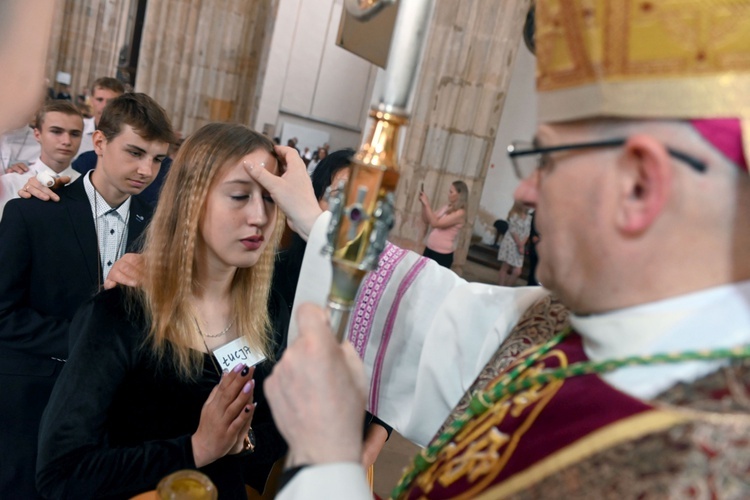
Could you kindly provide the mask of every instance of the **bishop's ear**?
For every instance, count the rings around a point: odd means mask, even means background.
[[[665,145],[651,136],[641,134],[631,136],[624,146],[624,154],[618,166],[620,193],[617,221],[621,231],[627,234],[636,235],[644,232],[651,226],[662,212],[670,195],[673,174],[671,158]]]

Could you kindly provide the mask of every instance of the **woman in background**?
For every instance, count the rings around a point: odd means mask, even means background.
[[[515,202],[508,215],[508,228],[499,247],[498,260],[502,261],[498,281],[501,286],[514,286],[520,275],[524,262],[525,247],[530,234],[531,224],[531,217],[528,213],[528,210],[522,204]]]
[[[431,208],[429,199],[422,189],[418,198],[422,204],[422,218],[431,228],[427,238],[426,245],[423,255],[434,260],[440,265],[447,268],[452,266],[454,253],[459,232],[466,220],[466,209],[468,201],[468,189],[464,181],[454,181],[449,189],[448,204],[440,208],[436,213]]]
[[[262,391],[263,382],[285,342],[289,313],[282,299],[269,309],[269,298],[276,244],[285,220],[270,197],[249,175],[248,168],[280,171],[272,142],[242,125],[207,124],[186,140],[175,159],[162,192],[162,198],[147,232],[138,287],[119,287],[100,293],[80,310],[71,326],[73,347],[42,418],[36,485],[43,496],[53,498],[127,498],[154,488],[162,477],[181,469],[199,469],[213,480],[222,498],[247,499],[245,483],[262,492],[270,466],[286,452],[286,445],[276,430]],[[258,445],[252,452],[251,421]]]

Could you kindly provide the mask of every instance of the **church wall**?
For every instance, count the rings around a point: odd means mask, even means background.
[[[474,223],[473,233],[490,242],[494,241],[495,231],[492,224],[496,219],[507,219],[507,214],[513,203],[513,193],[519,182],[513,171],[512,166],[506,152],[507,145],[516,140],[530,141],[536,131],[537,102],[534,89],[535,75],[535,59],[522,40],[518,51],[493,150],[490,159],[490,166],[487,172],[478,211]]]
[[[285,122],[329,133],[331,150],[359,146],[377,71],[373,65],[335,45],[343,5],[341,0],[281,0],[269,54],[269,61],[259,103],[259,111],[253,126],[259,130],[273,128],[273,135],[286,139],[283,129]],[[305,144],[300,137],[300,149],[316,147],[320,144]]]

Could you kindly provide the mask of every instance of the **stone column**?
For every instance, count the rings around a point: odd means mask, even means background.
[[[147,7],[136,80],[136,89],[152,96],[168,111],[176,129],[188,134],[210,121],[229,121],[249,123],[257,108],[257,97],[265,68],[278,0],[150,0]]]
[[[421,218],[421,206],[418,197],[421,182],[435,209],[446,203],[450,184],[456,180],[463,180],[469,188],[468,220],[461,233],[454,261],[454,269],[460,272],[465,261],[489,163],[517,49],[520,41],[524,22],[530,4],[529,0],[438,0],[412,107],[412,118],[406,132],[400,161],[402,172],[396,195],[397,221],[390,237],[400,245],[422,252],[426,227]]]
[[[55,21],[51,35],[47,63],[47,74],[53,84],[57,71],[63,71],[71,74],[71,95],[75,96],[82,87],[88,87],[97,77],[116,75],[119,51],[124,44],[128,43],[132,8],[136,0],[62,0],[55,3]]]

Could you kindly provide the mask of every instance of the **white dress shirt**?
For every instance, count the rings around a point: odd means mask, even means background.
[[[111,207],[96,190],[90,180],[91,171],[84,177],[84,187],[91,207],[97,233],[97,239],[103,280],[107,278],[113,264],[125,253],[127,242],[128,226],[131,198],[129,197],[117,207]]]
[[[0,176],[12,165],[20,162],[29,165],[38,160],[41,152],[41,146],[34,136],[34,131],[32,127],[26,125],[24,126],[7,132],[0,137]]]

